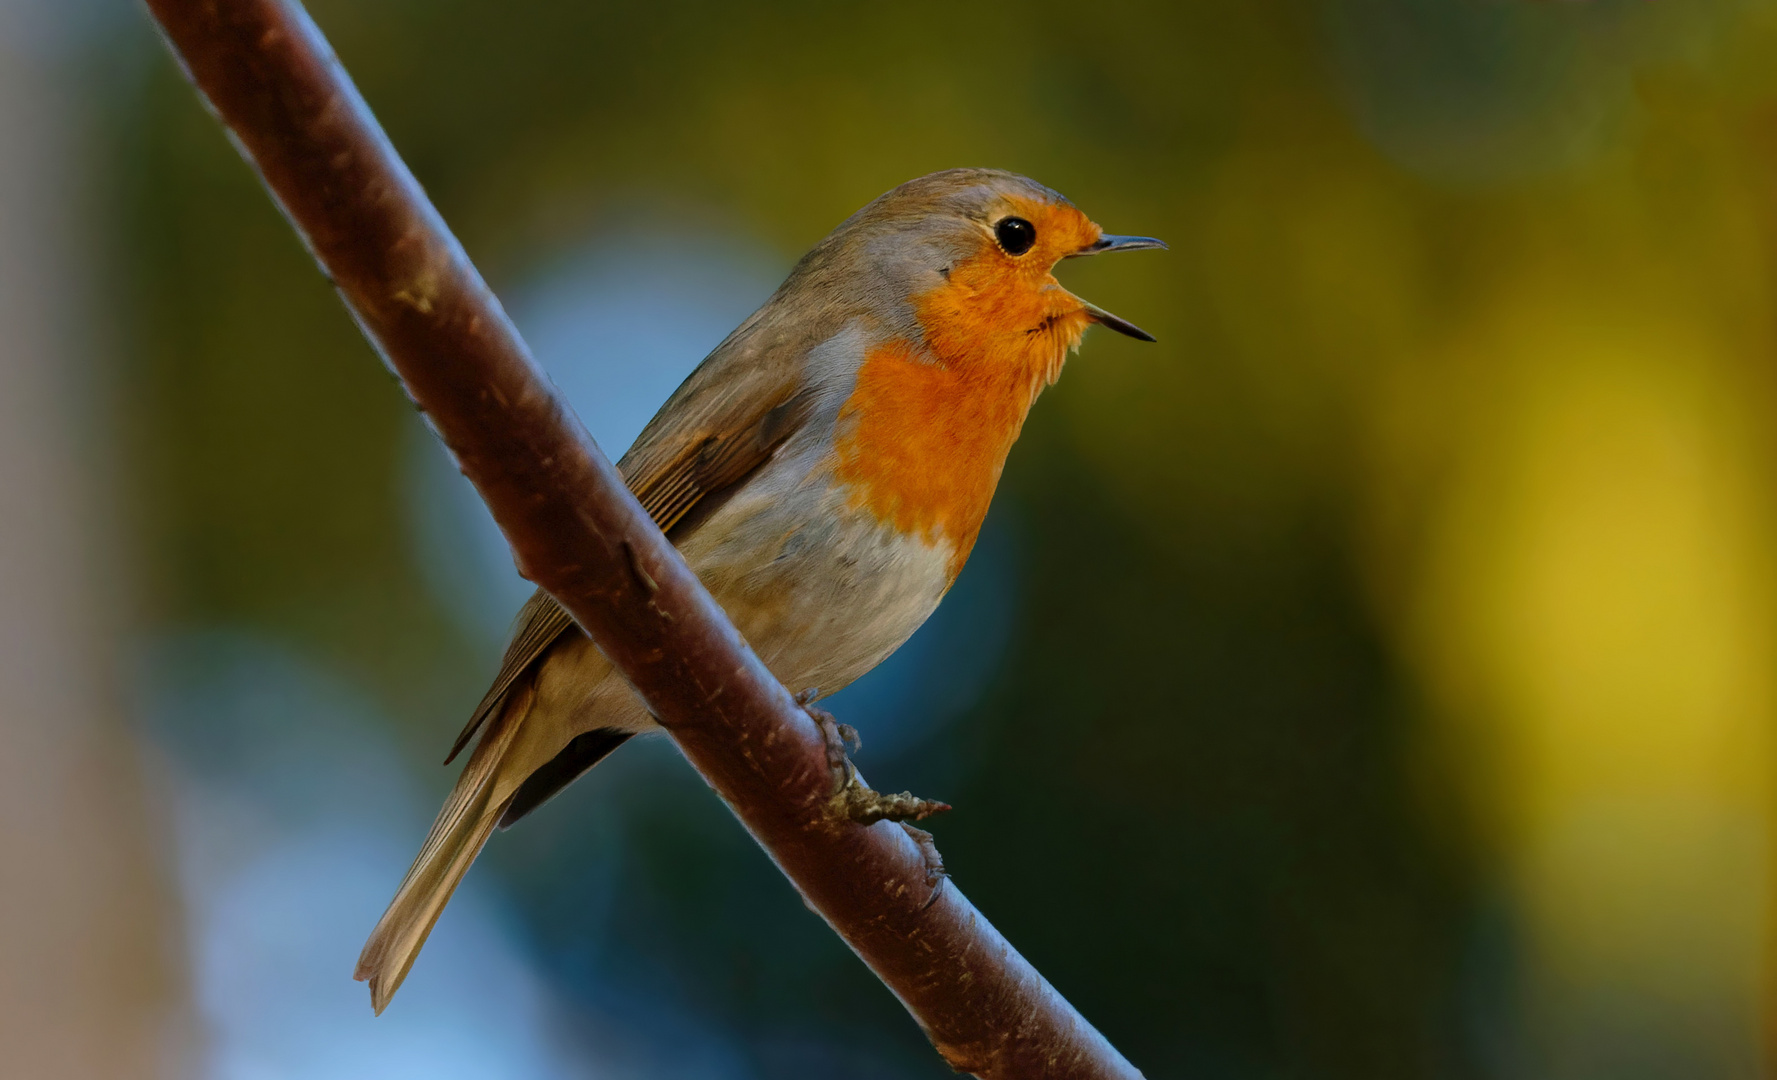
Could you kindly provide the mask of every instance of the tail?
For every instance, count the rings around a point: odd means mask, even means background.
[[[361,952],[354,974],[356,980],[369,982],[373,1008],[379,1016],[404,980],[440,914],[512,800],[511,784],[499,802],[493,799],[512,740],[534,699],[534,684],[528,678],[513,686],[496,720],[483,735],[436,820],[419,853]]]

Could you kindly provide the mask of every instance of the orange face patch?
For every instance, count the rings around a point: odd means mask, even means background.
[[[855,389],[841,409],[835,478],[853,488],[853,505],[898,530],[931,543],[953,544],[950,573],[954,580],[972,549],[1010,449],[1038,392],[1058,377],[1062,364],[1090,321],[1080,301],[1058,285],[1050,272],[1056,260],[1098,240],[1099,229],[1072,207],[1020,200],[1011,211],[1036,225],[1037,242],[1022,256],[1009,256],[988,236],[977,254],[951,268],[944,284],[914,300],[925,342],[896,341],[872,349],[859,370]]]

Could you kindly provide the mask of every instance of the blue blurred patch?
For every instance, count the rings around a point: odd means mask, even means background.
[[[473,876],[447,910],[412,979],[383,1018],[372,1017],[365,988],[349,978],[358,950],[398,881],[427,826],[423,810],[369,705],[340,683],[269,642],[214,630],[169,637],[147,651],[141,714],[153,739],[168,755],[180,882],[186,904],[194,994],[207,1034],[207,1076],[302,1080],[364,1075],[429,1077],[554,1077],[566,1074],[547,1036],[546,994],[509,941],[498,906]]]
[[[677,386],[726,335],[768,297],[786,270],[770,253],[714,230],[695,234],[640,228],[602,235],[579,254],[542,270],[528,287],[519,289],[508,307],[535,354],[605,452],[615,461]],[[470,485],[431,434],[416,420],[409,440],[406,491],[414,554],[436,598],[468,633],[496,650],[503,642],[511,620],[532,589],[515,571],[506,542]]]
[[[204,1075],[222,1080],[326,1080],[350,1076],[531,1079],[610,1072],[639,1077],[746,1076],[726,1038],[661,1001],[644,1002],[649,1029],[558,1002],[546,979],[535,972],[485,868],[472,872],[442,917],[407,983],[383,1017],[372,1017],[366,989],[349,977],[357,954],[423,837],[430,811],[410,785],[372,707],[339,681],[270,642],[231,632],[206,631],[167,637],[144,652],[140,715],[153,742],[165,751],[194,994],[205,1029]]]

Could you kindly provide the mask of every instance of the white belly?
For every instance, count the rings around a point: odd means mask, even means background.
[[[767,666],[793,691],[817,687],[823,696],[842,689],[898,648],[930,615],[948,587],[949,547],[928,545],[892,531],[862,513],[844,510],[842,493],[827,490],[807,497],[817,506],[797,506],[803,498],[774,499],[769,495],[731,502],[683,545],[688,560]]]
[[[864,513],[845,509],[846,493],[792,466],[756,477],[679,543],[681,552],[769,669],[794,693],[816,688],[822,697],[838,691],[885,659],[925,621],[949,587],[950,546],[930,545],[888,529]],[[639,732],[656,726],[640,700],[584,635],[574,635],[550,652],[539,677],[535,730],[524,733],[539,742],[527,753],[546,759],[580,732],[613,726]]]

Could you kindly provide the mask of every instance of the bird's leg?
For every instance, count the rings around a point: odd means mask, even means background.
[[[829,768],[832,773],[835,790],[829,805],[829,812],[836,817],[867,825],[883,820],[902,822],[918,820],[952,808],[948,804],[915,796],[908,792],[885,795],[870,788],[847,755],[847,744],[854,752],[861,748],[861,739],[853,726],[837,722],[832,714],[810,704],[818,695],[817,689],[811,688],[795,696],[797,702],[817,724],[825,739]]]

